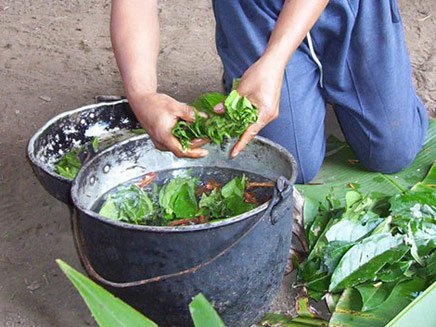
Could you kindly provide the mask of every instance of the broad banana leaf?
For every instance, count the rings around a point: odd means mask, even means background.
[[[428,171],[429,167],[433,164],[436,159],[436,121],[431,120],[426,140],[421,151],[411,165],[406,169],[398,173],[389,175],[368,171],[359,163],[350,147],[345,143],[338,147],[337,152],[325,158],[322,168],[312,183],[312,185],[296,185],[296,188],[304,195],[322,202],[333,187],[335,198],[343,200],[345,193],[350,189],[344,186],[350,183],[359,183],[363,194],[375,191],[390,195],[396,194],[404,190],[409,189],[424,178]]]
[[[422,294],[411,303],[403,310],[391,321],[385,327],[409,327],[413,326],[426,327],[432,327],[436,326],[436,312],[435,308],[436,300],[436,281]]]
[[[61,260],[55,260],[61,269],[70,280],[82,296],[96,321],[100,327],[130,327],[134,326],[149,327],[158,327],[155,323],[144,316],[139,312],[111,294],[103,288],[92,281],[77,271]]]
[[[418,183],[413,186],[412,191],[436,191],[436,162],[435,162],[428,173],[424,180]]]

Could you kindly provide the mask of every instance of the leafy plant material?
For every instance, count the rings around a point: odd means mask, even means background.
[[[196,214],[198,209],[196,197],[196,190],[198,179],[187,177],[178,177],[172,179],[166,184],[164,185],[159,193],[159,203],[163,211],[163,215],[165,219],[170,220],[174,218],[193,218]]]
[[[114,296],[103,288],[75,270],[60,259],[55,261],[70,280],[82,296],[96,321],[102,327],[130,327],[134,326],[149,327],[157,327],[157,324],[156,324],[122,301]]]
[[[416,298],[417,295],[426,288],[427,284],[423,279],[418,279],[404,281],[397,284],[393,289],[385,301],[374,309],[363,312],[361,311],[362,305],[362,301],[359,293],[356,289],[349,288],[344,291],[329,322],[329,327],[341,327],[345,326],[350,327],[383,327],[405,307]]]
[[[154,207],[152,200],[147,193],[135,185],[134,184],[128,187],[122,187],[112,194],[109,194],[106,200],[100,210],[99,214],[108,218],[122,221],[134,224],[146,223],[155,218]]]
[[[70,179],[74,179],[82,165],[80,158],[80,154],[83,150],[89,146],[92,146],[94,152],[97,152],[99,149],[98,140],[95,136],[91,141],[82,146],[73,148],[72,150],[64,155],[55,166],[55,172],[64,177]]]
[[[329,290],[333,292],[341,291],[345,288],[354,286],[368,280],[372,280],[383,265],[387,263],[394,262],[401,258],[408,251],[407,247],[400,247],[403,241],[403,237],[393,236],[389,233],[384,233],[371,236],[354,245],[351,249],[347,251],[338,264],[332,275]]]
[[[157,327],[158,325],[124,302],[117,298],[100,286],[91,280],[75,270],[64,262],[58,259],[56,262],[82,296],[96,321],[100,327]],[[193,301],[189,304],[189,308],[195,327],[226,327],[213,307],[201,293],[194,297]]]
[[[217,93],[211,93],[205,94],[190,104],[197,110],[195,122],[191,123],[180,121],[174,126],[172,133],[180,142],[185,149],[189,147],[190,141],[197,138],[203,138],[208,139],[217,144],[221,144],[225,138],[238,137],[245,131],[248,126],[256,122],[258,117],[257,110],[246,97],[239,95],[235,89],[227,96]],[[224,100],[225,114],[217,114],[212,110],[216,105]],[[207,113],[208,119],[198,115],[198,111]]]
[[[436,281],[429,288],[410,304],[393,319],[385,327],[408,327],[412,326],[427,327],[434,326],[436,319],[436,310],[434,310],[434,306],[436,302]]]
[[[194,297],[193,301],[189,304],[189,308],[195,327],[225,327],[225,325],[213,307],[209,302],[204,295],[201,293]]]
[[[173,178],[159,189],[158,184],[152,184],[148,189],[142,189],[133,183],[130,187],[123,186],[108,194],[98,213],[108,218],[135,224],[158,225],[176,225],[192,223],[200,223],[229,218],[254,209],[257,205],[250,203],[246,203],[245,194],[247,181],[245,175],[241,177],[235,177],[222,187],[218,184],[211,188],[210,193],[204,192],[201,195],[197,194],[200,180],[189,176]]]

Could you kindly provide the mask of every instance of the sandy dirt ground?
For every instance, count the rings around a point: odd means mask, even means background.
[[[0,326],[18,326],[71,327],[95,325],[82,301],[55,264],[55,258],[61,258],[75,267],[80,267],[75,251],[70,230],[67,207],[48,195],[33,175],[25,156],[26,144],[30,136],[51,117],[61,112],[91,103],[96,94],[122,94],[121,82],[112,53],[108,29],[110,0],[80,0],[64,1],[28,0],[0,0],[0,214]],[[160,90],[186,101],[201,93],[220,89],[221,67],[214,45],[214,24],[210,1],[202,0],[162,0],[160,13],[162,38],[159,74]],[[436,5],[435,0],[400,0],[407,40],[413,64],[416,87],[432,116],[436,115]],[[292,278],[287,278],[272,310],[284,312],[292,310],[289,288]],[[334,129],[334,121],[331,114],[327,120],[328,129]]]

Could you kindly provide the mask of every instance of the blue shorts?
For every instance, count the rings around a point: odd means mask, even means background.
[[[287,148],[295,157],[299,165],[298,183],[306,183],[314,178],[321,166],[325,152],[324,120],[326,109],[326,101],[333,103],[335,112],[345,137],[359,159],[368,169],[385,173],[394,173],[407,167],[422,147],[428,125],[427,112],[422,102],[417,96],[413,85],[410,61],[405,44],[402,24],[396,0],[332,0],[310,32],[311,42],[306,39],[293,55],[286,69],[281,93],[279,118],[268,125],[260,133]],[[283,5],[283,0],[214,0],[213,4],[216,21],[216,40],[218,52],[223,62],[226,87],[230,88],[231,81],[243,74],[245,70],[261,56]],[[323,69],[315,62],[318,57]],[[311,53],[309,43],[314,47]]]

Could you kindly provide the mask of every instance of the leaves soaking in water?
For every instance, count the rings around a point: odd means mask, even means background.
[[[224,219],[235,216],[254,209],[260,202],[250,193],[250,201],[255,200],[256,204],[250,203],[246,197],[247,181],[246,175],[233,178],[224,185],[209,179],[205,184],[199,177],[183,176],[172,177],[159,186],[155,183],[149,185],[145,188],[140,188],[141,182],[127,186],[121,186],[109,192],[99,210],[99,214],[108,218],[135,224],[170,226],[204,223],[218,219]],[[274,184],[268,183],[257,183],[262,187],[270,190]]]

